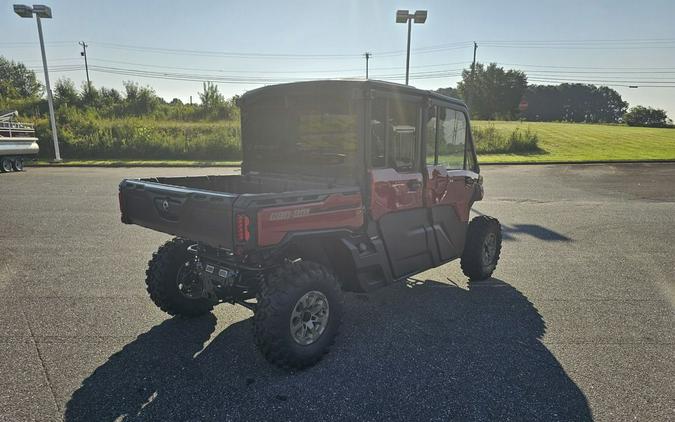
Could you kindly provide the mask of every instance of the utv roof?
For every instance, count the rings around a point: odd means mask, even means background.
[[[327,80],[317,80],[296,82],[266,86],[249,91],[242,95],[240,100],[243,102],[260,95],[279,94],[301,91],[310,91],[334,88],[343,89],[355,88],[368,89],[380,89],[384,91],[395,92],[405,94],[423,96],[433,98],[466,107],[465,103],[458,99],[443,95],[433,91],[418,89],[412,86],[384,81],[368,79],[329,79]]]

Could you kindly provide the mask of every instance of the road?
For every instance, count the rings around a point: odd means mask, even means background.
[[[116,188],[122,177],[229,172],[233,169],[30,168],[24,173],[0,174],[0,421],[51,420],[82,421],[131,420],[482,420],[666,420],[675,418],[675,164],[634,165],[484,166],[486,199],[475,206],[475,212],[497,216],[504,225],[503,255],[493,280],[468,284],[456,261],[370,295],[348,294],[342,332],[330,354],[315,367],[292,375],[269,366],[254,347],[249,310],[221,304],[211,316],[190,320],[168,318],[151,303],[144,289],[144,271],[150,255],[168,236],[119,222]]]

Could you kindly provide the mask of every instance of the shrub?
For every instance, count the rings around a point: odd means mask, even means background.
[[[634,106],[624,116],[624,120],[628,126],[659,127],[667,127],[672,125],[672,121],[669,119],[665,110],[641,106]]]

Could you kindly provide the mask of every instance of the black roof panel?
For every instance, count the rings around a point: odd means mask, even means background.
[[[285,91],[290,92],[297,90],[336,88],[363,88],[380,89],[385,91],[398,92],[406,94],[424,96],[466,107],[465,103],[458,99],[443,95],[433,91],[418,89],[412,86],[384,81],[369,79],[328,79],[324,80],[316,80],[295,82],[266,86],[249,91],[242,95],[241,100],[244,102],[259,95]]]

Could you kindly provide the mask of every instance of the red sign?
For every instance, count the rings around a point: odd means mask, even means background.
[[[528,106],[528,102],[524,99],[523,98],[520,102],[518,107],[521,112],[523,112],[527,110]]]

